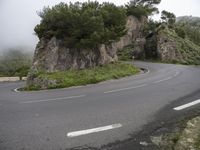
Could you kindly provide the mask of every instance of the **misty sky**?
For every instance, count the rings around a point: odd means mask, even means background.
[[[34,35],[34,31],[33,30],[36,24],[40,23],[40,18],[38,17],[36,12],[41,10],[45,6],[52,6],[62,1],[67,2],[69,2],[70,0],[0,0],[0,36],[1,34],[0,43],[0,53],[5,49],[13,47],[25,47],[30,50],[34,50],[35,47],[37,42],[38,42],[38,38]],[[159,5],[159,9],[160,11],[165,10],[172,12],[176,14],[176,16],[190,15],[195,16],[199,16],[200,18],[200,0],[162,0],[161,4]],[[112,2],[118,5],[122,5],[125,3],[129,2],[129,0],[98,0],[99,2],[106,1]],[[78,0],[72,0],[70,1],[74,2]],[[88,0],[79,0],[82,2]],[[160,17],[156,16],[158,17],[153,17],[158,19]]]

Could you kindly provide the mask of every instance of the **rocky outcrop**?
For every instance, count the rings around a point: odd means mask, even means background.
[[[55,37],[53,37],[50,39],[41,38],[38,44],[37,44],[34,56],[33,63],[31,70],[29,73],[27,81],[27,86],[33,85],[38,82],[44,83],[44,85],[48,84],[52,84],[53,82],[49,83],[49,81],[40,81],[33,75],[36,73],[41,71],[48,72],[65,71],[71,69],[81,69],[93,67],[98,65],[102,65],[107,64],[118,61],[117,51],[127,46],[132,44],[138,37],[141,37],[141,29],[144,25],[148,18],[143,18],[139,20],[133,16],[129,16],[127,19],[126,29],[127,27],[127,34],[120,38],[120,40],[109,45],[102,45],[94,49],[71,49],[65,46],[62,40],[60,40]]]
[[[146,58],[151,59],[156,59],[163,62],[171,63],[190,64],[194,64],[199,65],[200,63],[200,47],[189,40],[190,39],[180,37],[174,30],[167,27],[163,28],[159,28],[161,29],[156,32],[147,37],[145,47],[145,52]]]
[[[117,61],[117,57],[116,54],[115,49],[111,49],[107,46],[103,45],[100,47],[96,49],[80,49],[82,50],[76,49],[70,49],[64,46],[63,41],[59,40],[54,37],[50,39],[52,40],[41,39],[36,48],[32,69],[40,71],[50,72],[63,71],[71,69],[81,69],[86,68],[93,67],[97,65],[104,64],[112,62]]]
[[[169,37],[162,34],[159,34],[157,37],[157,56],[161,61],[166,62],[176,62],[178,60],[182,60],[183,58],[182,59],[182,55],[178,50],[177,45],[177,41],[176,41]]]
[[[120,40],[109,45],[102,45],[99,47],[95,49],[80,49],[82,50],[76,49],[70,49],[65,46],[64,45],[62,40],[57,39],[54,37],[49,40],[42,38],[37,45],[35,52],[32,68],[33,69],[38,71],[42,70],[47,72],[64,71],[70,69],[80,69],[92,67],[99,65],[107,64],[112,62],[116,62],[118,59],[117,54],[117,50],[129,45],[132,44],[141,33],[141,28],[146,20],[147,19],[143,18],[140,20],[130,15],[127,19],[127,25],[126,23],[127,30],[127,34],[124,36],[120,38]]]

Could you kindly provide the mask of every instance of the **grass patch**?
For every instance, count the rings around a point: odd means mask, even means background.
[[[72,70],[61,72],[57,72],[51,73],[41,72],[36,75],[37,81],[42,81],[39,83],[37,82],[30,86],[25,88],[25,90],[32,90],[49,89],[62,88],[76,86],[90,84],[92,84],[107,80],[114,79],[118,79],[124,77],[133,75],[138,73],[139,69],[133,66],[133,65],[121,63],[113,63],[115,64],[110,64],[89,69],[79,70]],[[45,85],[45,87],[42,86]]]

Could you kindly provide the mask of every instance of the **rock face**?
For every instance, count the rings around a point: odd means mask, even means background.
[[[145,18],[141,19],[141,21],[140,21],[136,18],[130,15],[127,19],[127,25],[126,23],[127,30],[128,30],[126,35],[121,38],[120,41],[112,43],[113,44],[107,45],[102,45],[98,48],[92,50],[82,49],[81,50],[75,49],[70,49],[64,46],[62,40],[59,40],[54,37],[49,40],[42,38],[37,45],[35,52],[32,68],[32,69],[36,70],[40,70],[48,72],[63,71],[71,69],[80,69],[92,67],[99,65],[107,64],[112,62],[116,62],[118,59],[117,54],[117,50],[123,48],[128,45],[132,44],[139,35],[140,37],[140,30],[144,23],[145,19]]]
[[[160,60],[166,62],[174,62],[178,60],[181,60],[182,59],[182,55],[177,49],[177,42],[172,39],[168,37],[163,35],[164,34],[160,34],[159,36],[158,34],[157,41],[157,55]]]
[[[155,33],[152,35],[153,36],[147,37],[145,45],[145,58],[150,59],[155,59],[159,60],[163,62],[175,62],[179,61],[183,59],[183,57],[179,50],[178,49],[177,41],[170,37],[165,34],[158,32],[159,33]]]
[[[71,69],[80,69],[92,67],[96,66],[96,65],[109,63],[115,61],[117,61],[117,57],[115,51],[111,50],[104,45],[103,45],[97,49],[91,50],[84,49],[80,50],[76,49],[70,49],[64,46],[63,42],[54,37],[50,39],[52,40],[41,39],[36,48],[33,64],[32,69],[45,71],[46,72],[50,72],[63,71]]]

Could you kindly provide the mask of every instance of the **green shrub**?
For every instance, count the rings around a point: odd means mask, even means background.
[[[42,72],[38,73],[36,78],[52,80],[56,80],[56,85],[55,85],[48,87],[48,89],[61,88],[75,86],[90,84],[98,83],[99,82],[112,79],[116,79],[127,76],[133,75],[139,72],[139,69],[129,64],[117,63],[113,63],[115,64],[109,64],[104,66],[100,66],[93,68],[89,69],[77,70],[71,70],[63,72],[58,72],[50,73]],[[41,89],[40,85],[34,85],[29,87],[23,88],[26,90],[37,90]]]
[[[135,1],[131,1],[129,5],[126,5],[127,11],[127,15],[129,15],[127,16],[132,15],[138,18],[139,20],[141,17],[145,17],[143,16],[147,17],[159,12],[158,10],[159,9],[154,6],[157,5],[162,1],[160,0],[133,0]]]
[[[135,46],[131,45],[129,46],[128,46],[122,49],[117,51],[117,54],[120,61],[125,61],[132,60],[133,52],[133,47]]]
[[[176,27],[175,30],[178,36],[184,39],[186,36],[185,30],[184,29],[180,27]]]

